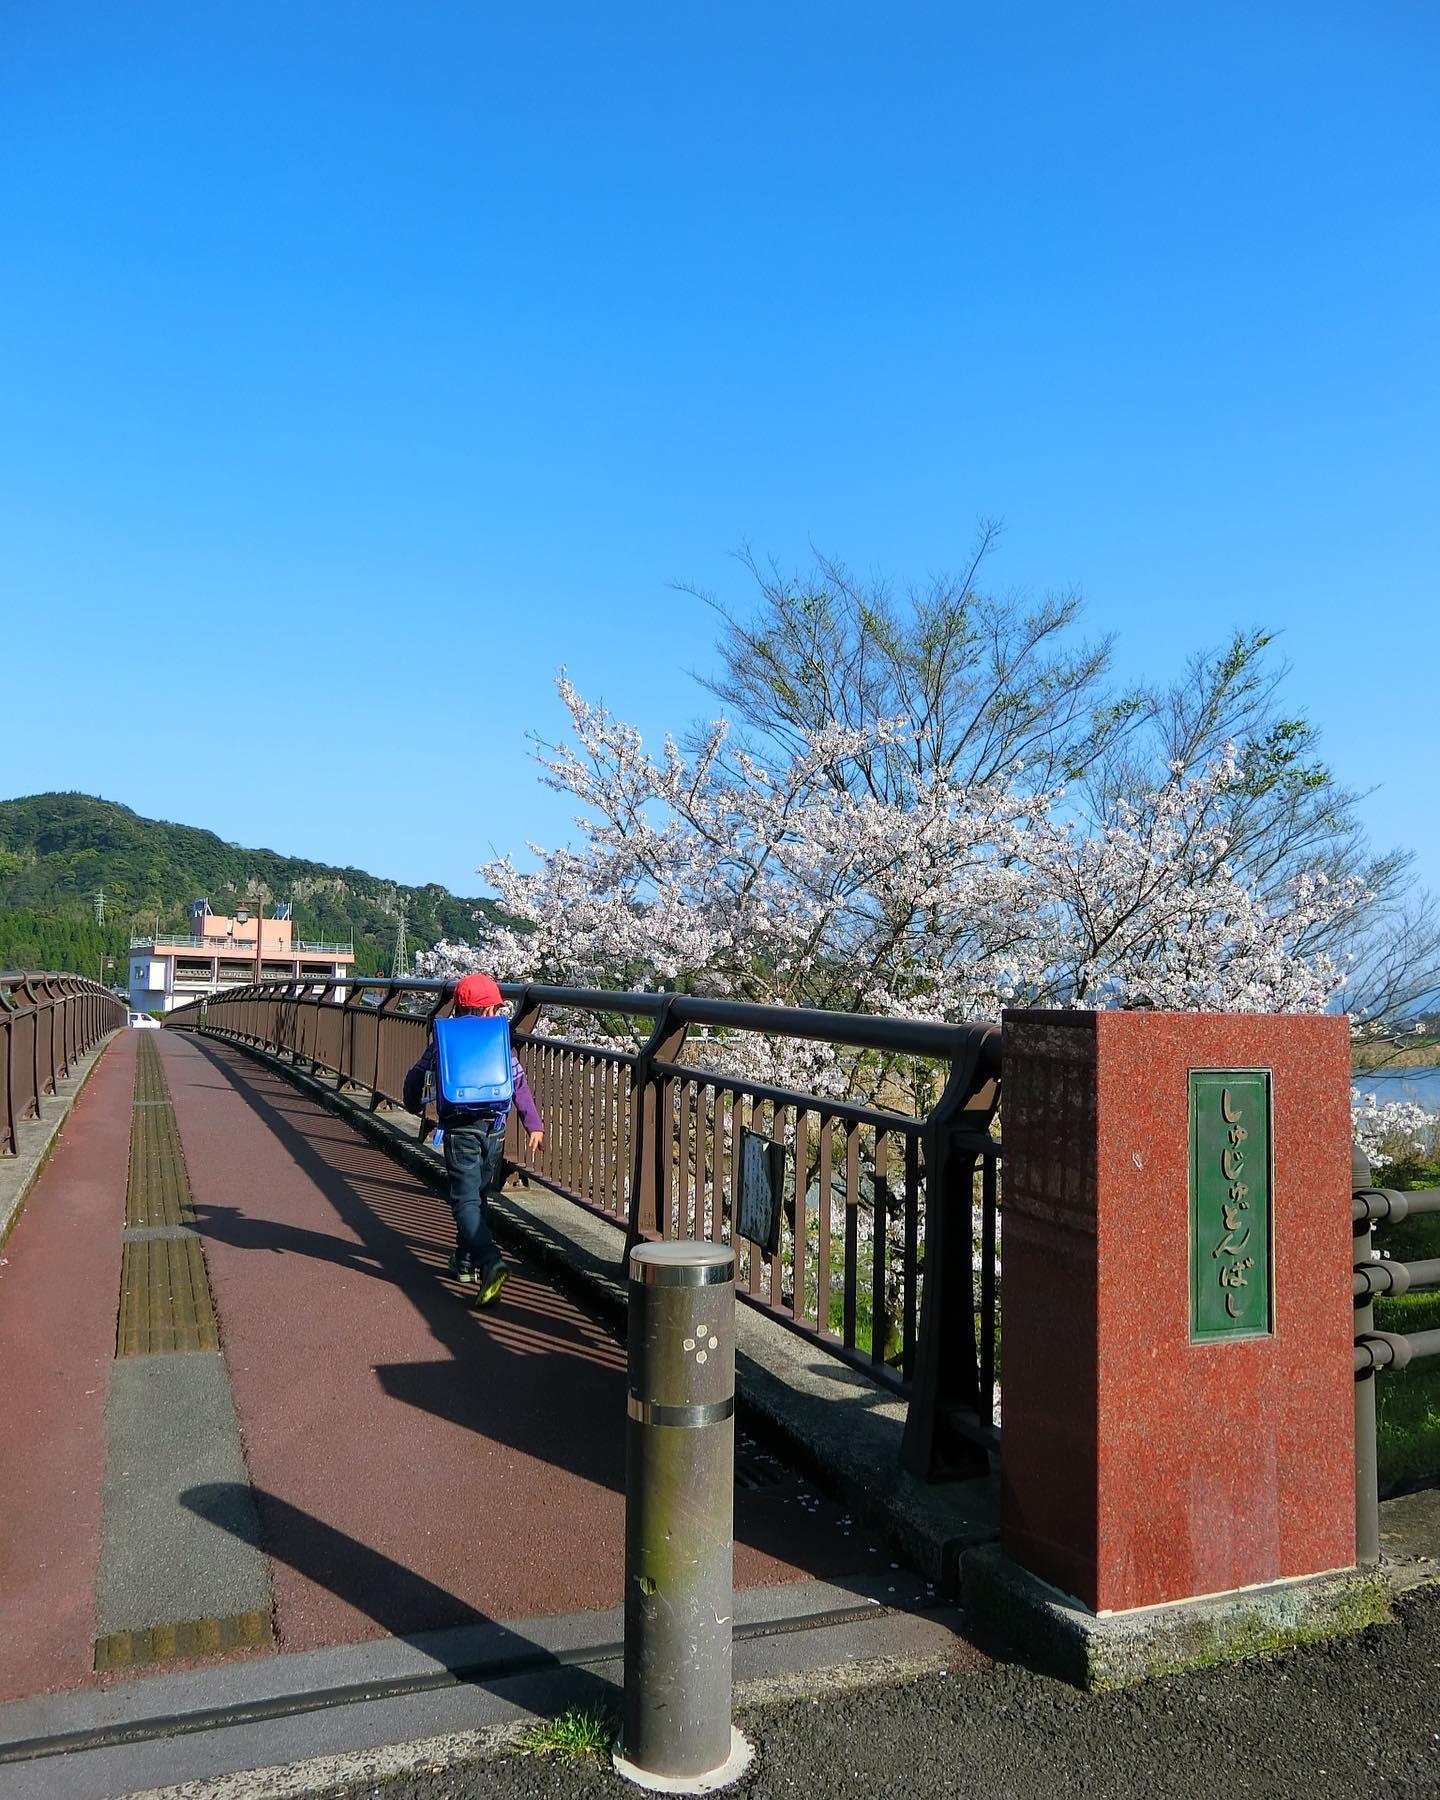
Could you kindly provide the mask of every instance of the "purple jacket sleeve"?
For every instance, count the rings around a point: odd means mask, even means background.
[[[403,1104],[406,1111],[418,1114],[421,1110],[425,1076],[435,1067],[435,1046],[432,1039],[422,1055],[406,1074],[402,1091]]]
[[[512,1054],[512,1064],[514,1076],[514,1100],[523,1125],[527,1132],[543,1132],[543,1123],[523,1068],[518,1058]]]

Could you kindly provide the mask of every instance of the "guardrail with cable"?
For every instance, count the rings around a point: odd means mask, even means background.
[[[1355,1385],[1357,1562],[1370,1565],[1379,1560],[1380,1549],[1375,1377],[1380,1370],[1403,1370],[1416,1360],[1440,1356],[1440,1328],[1406,1334],[1375,1329],[1374,1301],[1377,1296],[1396,1296],[1418,1289],[1440,1287],[1440,1257],[1408,1262],[1378,1255],[1372,1238],[1376,1229],[1418,1215],[1440,1212],[1440,1189],[1405,1192],[1372,1186],[1370,1164],[1358,1148],[1352,1154],[1352,1230],[1354,1238],[1353,1290],[1356,1321],[1354,1359]]]

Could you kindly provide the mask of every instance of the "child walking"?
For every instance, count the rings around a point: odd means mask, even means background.
[[[449,1271],[462,1284],[476,1286],[475,1304],[485,1306],[499,1296],[509,1273],[490,1232],[487,1215],[490,1192],[500,1178],[508,1104],[480,1107],[454,1107],[437,1094],[436,1105],[443,1136],[443,1150],[449,1182],[449,1201],[456,1227],[456,1244]],[[462,977],[455,991],[454,1014],[500,1015],[505,1009],[498,985],[489,974],[476,973]],[[543,1123],[524,1072],[511,1049],[514,1098],[532,1155],[543,1143]],[[437,1052],[433,1032],[426,1049],[404,1078],[403,1098],[407,1111],[421,1112],[426,1076],[436,1068]]]

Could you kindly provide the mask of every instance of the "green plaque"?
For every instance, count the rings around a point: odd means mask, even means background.
[[[1272,1330],[1271,1187],[1272,1176],[1270,1072],[1265,1070],[1189,1072],[1191,1291],[1191,1336],[1196,1340],[1269,1334]]]

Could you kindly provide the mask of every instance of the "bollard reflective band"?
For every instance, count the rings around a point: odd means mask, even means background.
[[[645,1401],[632,1393],[627,1396],[627,1410],[629,1418],[643,1424],[684,1428],[699,1428],[723,1422],[733,1416],[735,1409],[735,1399],[733,1395],[721,1401],[703,1404],[668,1405]]]
[[[732,1258],[725,1261],[698,1263],[660,1263],[641,1260],[631,1263],[630,1279],[641,1284],[686,1287],[697,1287],[727,1283],[734,1279],[734,1262]]]

